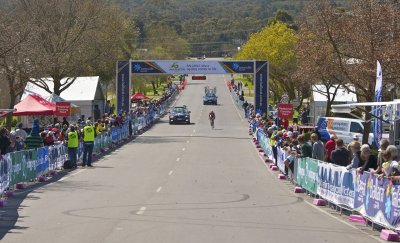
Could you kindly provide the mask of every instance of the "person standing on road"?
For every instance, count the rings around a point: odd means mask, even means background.
[[[94,145],[94,141],[96,136],[95,129],[92,125],[91,121],[89,120],[86,121],[86,125],[83,129],[84,152],[83,155],[82,167],[84,167],[87,165],[88,167],[92,167],[92,156]]]
[[[79,144],[79,138],[78,133],[73,125],[70,127],[70,131],[68,134],[68,153],[72,168],[77,168],[77,152]]]
[[[245,100],[242,106],[243,106],[244,111],[245,115],[245,118],[249,118],[248,117],[247,113],[248,114],[247,112],[248,104],[247,100]]]

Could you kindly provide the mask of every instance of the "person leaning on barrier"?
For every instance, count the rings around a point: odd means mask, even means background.
[[[356,141],[352,141],[348,146],[348,150],[350,151],[350,161],[355,157],[358,151],[360,151],[361,148],[361,144],[360,143]]]
[[[350,162],[350,152],[344,147],[344,143],[342,139],[337,139],[336,142],[336,148],[331,154],[330,159],[333,164],[341,166],[347,166]]]
[[[381,156],[382,160],[384,161],[376,170],[372,170],[371,173],[376,174],[381,178],[384,176],[388,177],[395,176],[400,176],[400,166],[397,160],[398,160],[398,151],[395,145],[389,145],[386,150],[382,151]]]
[[[96,132],[94,127],[92,125],[91,121],[89,120],[86,121],[86,125],[83,129],[83,135],[82,133],[84,144],[84,151],[83,156],[82,167],[84,167],[87,165],[88,167],[92,167],[92,156],[94,145],[94,141],[96,136]]]
[[[347,168],[356,168],[358,173],[362,173],[364,171],[369,171],[373,169],[375,170],[377,167],[377,158],[373,155],[371,155],[371,150],[369,144],[365,144],[361,146],[361,151],[357,152],[351,163]]]
[[[380,147],[377,160],[378,166],[379,167],[381,166],[383,162],[385,162],[382,155],[386,149],[387,149],[390,144],[389,140],[385,138],[384,138],[380,140]]]
[[[298,154],[298,157],[305,158],[307,157],[312,158],[312,147],[310,143],[306,141],[305,137],[303,135],[299,135],[297,140],[298,140],[300,147],[301,152],[299,156]]]

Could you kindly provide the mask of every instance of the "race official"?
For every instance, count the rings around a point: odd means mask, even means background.
[[[88,120],[86,121],[86,125],[83,129],[83,134],[82,132],[84,144],[84,151],[83,156],[82,167],[84,167],[87,165],[88,167],[92,167],[92,155],[94,146],[94,142],[96,135],[96,131],[92,124],[90,120]]]
[[[68,147],[68,152],[69,158],[71,165],[72,168],[76,168],[77,166],[77,153],[79,142],[79,138],[78,133],[73,125],[70,128],[70,131],[67,136],[68,138],[68,143],[67,141]]]

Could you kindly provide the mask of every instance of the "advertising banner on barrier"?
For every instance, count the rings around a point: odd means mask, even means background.
[[[319,161],[318,185],[317,190],[318,195],[329,201],[333,202],[334,204],[341,205],[354,209],[355,187],[355,171],[353,170],[350,171],[343,167]]]
[[[284,173],[285,173],[285,166],[284,162],[287,156],[288,156],[286,152],[283,149],[279,148],[277,150],[277,165],[280,171]]]
[[[313,159],[307,158],[301,158],[303,159],[298,159],[297,168],[297,178],[296,179],[298,184],[306,190],[314,194],[317,194],[318,178],[319,167],[318,166],[318,161]]]
[[[369,173],[364,173],[359,176],[358,175],[355,205],[355,209],[375,222],[381,225],[398,230],[400,230],[400,185],[394,185],[388,178],[381,179],[374,175],[370,175]]]
[[[49,148],[47,147],[42,147],[37,149],[37,158],[36,171],[37,175],[42,175],[46,173],[47,173],[49,166]]]
[[[9,170],[11,167],[11,159],[10,154],[5,154],[7,155],[3,155],[0,161],[0,194],[4,192],[10,185],[10,175]]]
[[[54,170],[62,167],[67,158],[67,151],[66,147],[62,144],[57,144],[59,145],[56,145],[49,147],[48,153],[49,159],[49,168],[50,170]]]

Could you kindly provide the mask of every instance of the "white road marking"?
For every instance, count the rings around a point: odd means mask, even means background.
[[[140,210],[135,213],[138,215],[142,215],[146,209],[146,207],[142,207],[139,209]]]
[[[172,169],[168,174],[170,177],[173,173],[173,172]]]
[[[188,141],[187,139],[186,143],[190,143],[189,139]]]
[[[162,189],[161,185],[160,187],[158,187],[156,191],[157,193],[161,191]]]
[[[186,149],[187,148],[182,148],[182,151],[185,151]]]
[[[177,158],[176,161],[179,162],[180,160],[180,158]]]
[[[67,179],[80,173],[87,170],[88,169],[84,169],[77,171],[77,172],[72,174],[69,176],[62,178],[59,180],[57,181],[63,181]]]

